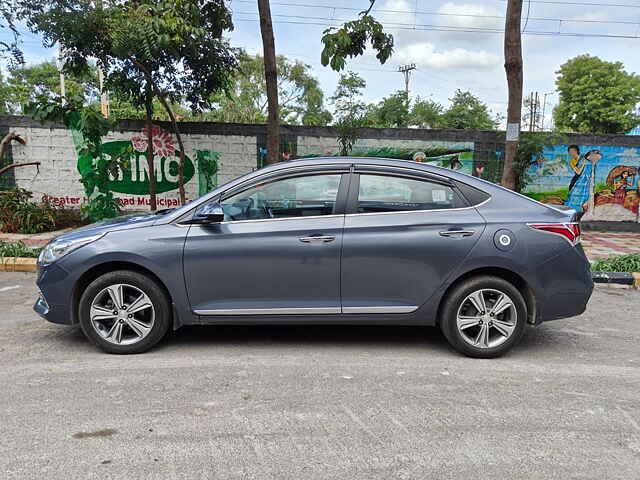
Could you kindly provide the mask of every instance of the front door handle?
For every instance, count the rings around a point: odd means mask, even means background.
[[[476,232],[472,230],[446,230],[448,231],[443,231],[439,232],[439,235],[445,237],[449,237],[460,236],[464,237],[471,236]]]
[[[335,240],[335,236],[330,236],[316,235],[318,236],[313,236],[303,237],[299,238],[299,241],[305,243],[327,243],[331,242]]]

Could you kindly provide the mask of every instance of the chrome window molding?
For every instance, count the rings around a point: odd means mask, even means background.
[[[474,209],[484,205],[490,201],[491,197],[478,204],[472,206],[451,208],[436,209],[414,210],[408,210],[388,212],[378,212],[360,213],[356,213],[346,214],[347,217],[358,216],[378,215],[401,214],[424,213],[441,213]]]

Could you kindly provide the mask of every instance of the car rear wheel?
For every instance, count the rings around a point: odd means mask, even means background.
[[[145,275],[134,271],[114,271],[101,276],[89,284],[81,298],[79,308],[80,325],[83,332],[90,341],[103,350],[110,353],[127,354],[144,352],[159,342],[169,329],[171,317],[171,307],[164,290],[152,279]]]
[[[527,315],[526,303],[517,288],[503,278],[488,276],[469,278],[457,286],[448,294],[441,311],[440,326],[449,343],[458,351],[468,356],[478,358],[493,358],[502,355],[519,342],[524,332]]]

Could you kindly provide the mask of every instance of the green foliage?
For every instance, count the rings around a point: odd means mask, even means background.
[[[640,254],[624,254],[626,255],[613,256],[606,259],[597,259],[592,265],[592,271],[611,272],[628,272],[632,273],[636,272],[640,272]]]
[[[409,125],[421,128],[440,128],[442,125],[442,116],[444,109],[442,105],[434,101],[418,97],[414,100],[409,119]]]
[[[544,147],[550,145],[567,142],[563,136],[534,132],[536,133],[522,132],[519,140],[517,152],[513,164],[513,169],[516,175],[516,183],[515,192],[521,192],[531,183],[532,179],[529,173],[533,163],[542,158]]]
[[[51,231],[79,224],[79,218],[71,211],[55,206],[48,202],[36,203],[32,201],[32,193],[24,189],[15,188],[0,192],[0,231],[8,233],[21,233],[30,234]]]
[[[637,104],[640,100],[640,77],[626,72],[621,62],[608,62],[589,55],[582,55],[569,60],[560,67],[556,83],[559,94],[559,104],[554,110],[555,125],[558,130],[582,133],[625,133],[637,125],[640,118],[635,112]]]
[[[346,64],[346,59],[362,55],[369,43],[377,53],[376,56],[382,65],[390,58],[393,52],[394,40],[393,36],[384,32],[382,25],[369,14],[376,0],[370,0],[370,7],[365,11],[359,13],[359,19],[345,23],[341,28],[332,27],[325,30],[322,38],[323,50],[321,54],[321,62],[323,66],[330,65],[333,70],[340,71],[344,69]]]
[[[367,112],[366,117],[370,125],[381,128],[404,128],[408,127],[410,118],[409,101],[405,90],[401,90],[385,98],[376,105],[371,105]]]
[[[331,102],[335,107],[336,119],[334,123],[340,148],[341,155],[349,155],[359,137],[358,130],[367,125],[367,121],[365,117],[367,106],[362,100],[362,93],[366,85],[365,80],[357,74],[353,72],[349,72],[341,75],[336,90],[331,98]]]
[[[13,113],[19,113],[25,104],[39,100],[51,100],[60,96],[60,83],[58,67],[54,61],[46,61],[34,65],[11,68],[5,84],[4,95],[4,101],[9,105],[8,109]],[[97,82],[97,71],[95,67],[87,64],[87,71],[65,76],[65,86],[67,97],[80,97],[84,103],[90,103],[98,100],[99,92]]]
[[[226,94],[222,93],[213,96],[214,110],[203,115],[206,120],[243,123],[265,123],[267,116],[267,105],[264,61],[262,57],[243,54],[240,58],[239,71],[235,74],[233,85]],[[324,107],[324,96],[317,79],[311,75],[311,67],[298,61],[292,61],[283,56],[278,56],[276,60],[278,75],[278,88],[280,121],[288,124],[325,125],[331,121],[331,115]]]
[[[30,247],[26,245],[23,242],[20,241],[16,242],[0,242],[0,258],[37,258],[43,248],[37,247]]]
[[[471,93],[467,91],[463,91],[458,89],[451,100],[451,105],[444,113],[441,118],[442,126],[446,128],[463,129],[488,130],[495,130],[499,122],[497,118],[493,118],[490,111],[487,106]]]
[[[27,105],[25,109],[26,113],[36,120],[43,122],[59,122],[71,129],[76,136],[75,141],[79,156],[89,156],[93,159],[92,163],[80,168],[81,181],[84,187],[88,202],[81,207],[83,213],[90,221],[98,221],[116,216],[119,210],[117,200],[109,190],[109,175],[117,173],[119,168],[126,167],[132,153],[131,148],[122,150],[119,156],[106,157],[102,152],[102,137],[115,128],[115,121],[104,118],[95,108],[82,106],[82,99],[69,99],[64,105],[61,99],[52,100],[40,100]]]
[[[4,60],[8,60],[11,66],[22,64],[24,60],[23,55],[18,45],[19,39],[17,7],[15,0],[0,0],[0,29],[3,33],[7,30],[11,37],[10,39],[0,39],[0,59]]]

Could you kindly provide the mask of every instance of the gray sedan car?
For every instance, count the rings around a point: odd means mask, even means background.
[[[451,345],[460,352],[473,357],[494,357],[505,353],[521,339],[526,326],[583,313],[593,288],[589,265],[580,243],[580,229],[574,211],[545,205],[485,181],[449,170],[415,162],[372,158],[321,158],[281,163],[247,174],[180,208],[147,216],[127,217],[92,225],[54,239],[41,253],[37,283],[41,293],[33,309],[52,323],[79,325],[89,341],[110,353],[139,353],[151,348],[170,330],[186,325],[255,324],[260,323],[438,325]]]

